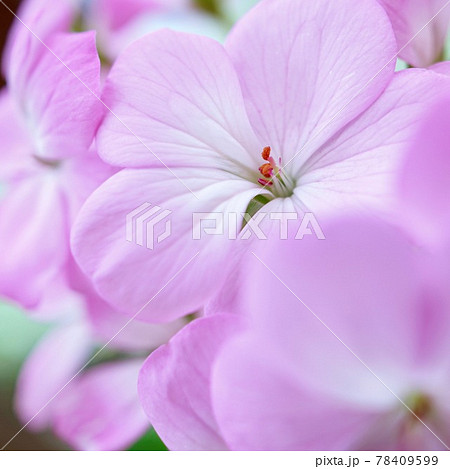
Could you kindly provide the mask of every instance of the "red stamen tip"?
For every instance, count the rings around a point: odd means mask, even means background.
[[[273,168],[271,164],[270,163],[266,163],[259,167],[260,174],[261,173],[265,178],[269,178],[272,177],[273,172]]]
[[[271,148],[272,147],[268,146],[264,148],[261,155],[263,159],[267,161],[269,159],[271,152]]]

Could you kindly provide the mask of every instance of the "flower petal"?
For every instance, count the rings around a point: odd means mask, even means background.
[[[3,56],[3,68],[9,86],[20,88],[24,86],[32,67],[34,59],[43,46],[41,42],[46,43],[51,35],[68,31],[75,15],[75,6],[73,0],[61,0],[54,4],[50,10],[48,6],[48,0],[31,0],[22,2],[17,15],[20,20],[14,21],[9,33]]]
[[[36,67],[25,92],[28,123],[33,134],[36,155],[51,159],[62,159],[85,154],[91,144],[104,110],[103,104],[99,101],[100,89],[100,63],[96,48],[94,32],[54,36],[48,45],[62,62],[49,52],[44,53]]]
[[[130,322],[129,317],[116,311],[93,293],[88,298],[88,305],[89,317],[96,334],[104,343],[108,342],[108,347],[130,352],[135,352],[150,351],[165,343],[186,324],[186,320],[181,319],[165,324],[152,324],[142,323],[137,319]]]
[[[414,232],[423,240],[433,243],[450,239],[450,162],[449,153],[450,137],[448,131],[450,122],[449,99],[437,103],[428,113],[424,115],[423,122],[410,143],[404,164],[400,171],[399,180],[399,189],[402,213]]]
[[[103,98],[114,114],[107,115],[99,131],[98,144],[100,154],[107,162],[122,166],[185,166],[224,167],[233,172],[241,171],[258,159],[262,148],[258,143],[248,121],[237,76],[222,46],[217,42],[205,37],[164,30],[146,36],[129,47],[116,62],[107,81]]]
[[[399,57],[414,67],[426,67],[439,60],[443,52],[450,22],[450,8],[445,0],[378,0],[385,8],[392,22],[398,45]]]
[[[399,395],[422,384],[428,388],[436,370],[446,365],[445,339],[450,327],[450,319],[434,296],[430,298],[428,284],[424,282],[418,264],[421,260],[409,237],[400,230],[377,220],[344,217],[340,220],[324,226],[325,241],[311,237],[274,243],[274,248],[262,241],[257,253],[259,260],[254,261],[255,267],[246,273],[252,285],[271,285],[271,295],[262,297],[258,289],[248,289],[246,308],[254,314],[255,321],[268,337],[283,344],[286,367],[290,362],[289,357],[301,357],[302,380],[310,385],[372,408],[388,405],[394,398],[364,365]]]
[[[326,241],[309,238],[269,244],[262,241],[253,266],[246,270],[248,301],[240,308],[249,310],[253,316],[253,328],[227,343],[218,356],[213,373],[212,391],[213,407],[225,440],[232,449],[260,450],[264,449],[293,450],[355,449],[364,444],[379,446],[370,438],[370,431],[387,413],[399,411],[398,396],[405,401],[415,389],[431,392],[442,387],[442,377],[447,368],[446,338],[450,327],[447,311],[441,305],[430,303],[417,265],[417,252],[407,236],[400,231],[378,221],[344,218],[325,227]]]
[[[309,160],[302,169],[296,192],[299,199],[314,213],[322,213],[344,209],[367,210],[368,207],[377,207],[384,210],[393,206],[394,200],[395,177],[410,141],[425,111],[431,103],[445,92],[449,92],[450,80],[446,77],[430,71],[418,70],[407,70],[402,72],[398,72],[385,92],[370,108],[357,119],[346,127],[336,138],[330,141],[314,155]]]
[[[257,339],[249,334],[230,341],[219,353],[213,370],[212,387],[212,396],[214,412],[225,440],[232,450],[340,450],[350,448],[353,442],[359,438],[362,430],[370,424],[373,417],[370,412],[351,407],[346,403],[336,402],[321,394],[304,388],[296,381],[296,377],[287,373],[282,364],[276,361],[277,354],[271,355],[272,350],[271,345],[261,336]]]
[[[75,34],[67,34],[61,33],[50,35],[43,44],[26,29],[20,34],[25,36],[24,40],[32,43],[27,55],[19,62],[20,57],[11,56],[11,71],[8,81],[8,85],[14,97],[20,105],[24,121],[32,137],[34,155],[51,160],[67,158],[84,154],[92,143],[93,137],[104,111],[104,107],[98,98],[100,90],[100,63],[96,48],[94,32]]]
[[[241,322],[238,316],[230,315],[215,315],[210,317],[196,320],[187,326],[166,345],[154,352],[146,361],[140,375],[138,384],[139,394],[143,407],[155,429],[169,448],[173,450],[224,450],[228,448],[223,441],[212,411],[210,391],[211,368],[218,352],[226,341],[240,329]]]
[[[18,302],[27,308],[37,306],[48,285],[60,271],[66,260],[69,253],[67,221],[64,214],[65,210],[64,201],[53,174],[42,174],[35,177],[29,177],[8,189],[5,198],[0,201],[0,256],[2,260],[0,264],[0,293]]]
[[[237,177],[211,170],[190,169],[169,171],[156,169],[123,170],[111,178],[92,195],[83,208],[73,233],[73,251],[78,262],[104,298],[129,316],[135,316],[140,310],[139,319],[151,322],[167,322],[179,317],[198,311],[222,285],[234,263],[233,251],[235,244],[228,236],[228,213],[237,214],[241,220],[250,200],[260,191],[256,185]],[[211,224],[223,229],[223,234],[208,235],[203,232],[203,223],[195,220],[195,213],[202,218],[214,213],[218,216],[207,223],[211,229]],[[194,227],[199,228],[199,233],[195,234]],[[157,240],[167,235],[167,239]]]
[[[21,120],[15,103],[7,89],[3,88],[0,92],[0,151],[2,162],[0,169],[0,185],[22,177],[29,172],[32,167],[32,161],[30,157],[32,153],[32,144]],[[0,186],[0,198],[2,195],[2,190]]]
[[[436,73],[440,73],[445,75],[450,76],[450,61],[446,61],[442,62],[439,62],[429,67],[429,69],[435,71]]]
[[[384,11],[376,2],[369,0],[331,2],[327,0],[306,1],[288,0],[263,1],[240,21],[229,36],[226,47],[238,72],[251,122],[264,145],[271,145],[277,157],[282,157],[284,165],[302,149],[302,154],[295,161],[303,161],[332,135],[366,109],[382,92],[393,75],[395,63],[395,42],[389,21]]]
[[[98,365],[92,368],[71,383],[65,390],[56,404],[53,417],[53,422],[55,433],[74,448],[78,450],[103,451],[123,450],[139,438],[150,425],[140,405],[137,393],[137,380],[142,361],[136,359],[121,362]]]
[[[86,362],[93,347],[88,333],[83,326],[72,325],[58,328],[46,335],[29,356],[22,369],[18,380],[15,401],[16,410],[22,422],[29,422],[28,427],[34,430],[42,430],[50,425],[55,403],[60,399],[61,394],[58,394],[62,389],[81,368]]]

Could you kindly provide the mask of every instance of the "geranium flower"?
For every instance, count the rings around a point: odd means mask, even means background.
[[[84,23],[87,28],[96,30],[98,34],[99,49],[106,58],[113,62],[124,49],[135,40],[150,32],[163,28],[167,28],[206,35],[219,40],[225,38],[225,28],[218,19],[194,7],[194,1],[188,0],[91,0],[88,6],[84,6],[83,13]]]
[[[78,450],[125,450],[151,426],[142,410],[137,393],[137,377],[145,357],[166,341],[185,324],[184,320],[162,325],[153,325],[134,322],[127,324],[127,317],[113,312],[109,306],[92,296],[88,310],[89,316],[83,320],[62,322],[51,329],[30,353],[21,369],[16,388],[15,407],[19,419],[32,431],[42,431],[50,429],[63,441]],[[101,352],[95,357],[98,363],[90,361],[96,351],[108,342],[108,349]],[[90,366],[82,370],[88,362]],[[110,359],[105,362],[105,356]]]
[[[150,32],[163,28],[167,28],[210,36],[218,40],[223,40],[226,35],[226,25],[219,19],[195,6],[193,0],[60,0],[56,9],[60,13],[64,10],[64,20],[59,23],[59,32],[95,30],[97,37],[97,47],[102,59],[102,64],[105,70],[113,63],[119,53],[135,40]],[[56,16],[51,1],[47,0],[25,0],[21,6],[19,13],[19,17],[28,27],[35,19],[36,12],[45,11],[45,18],[40,16],[40,22],[51,22],[51,18]],[[19,22],[15,29],[22,27]]]
[[[86,197],[114,171],[99,159],[91,144],[103,111],[103,106],[96,96],[100,90],[100,66],[93,32],[76,34],[66,33],[73,16],[73,9],[69,3],[59,2],[49,9],[47,1],[28,2],[18,15],[45,44],[42,44],[20,21],[14,24],[7,49],[5,68],[8,84],[0,97],[0,144],[1,148],[0,179],[3,191],[0,197],[0,238],[1,242],[0,295],[33,312],[33,318],[50,323],[52,328],[27,358],[19,377],[16,396],[16,410],[20,420],[35,432],[51,428],[62,439],[74,448],[110,450],[125,449],[150,426],[141,409],[137,394],[137,374],[145,356],[168,339],[184,324],[184,320],[160,326],[135,324],[103,302],[77,267],[70,253],[69,232],[74,219]],[[79,373],[97,349],[107,343],[116,354],[120,353],[121,361],[91,366],[89,370]],[[65,63],[67,68],[52,52]]]
[[[248,298],[243,307],[253,316],[251,326],[239,332],[240,316],[219,314],[195,321],[149,358],[141,372],[139,390],[144,409],[164,442],[173,450],[199,449],[266,450],[438,450],[450,445],[450,414],[446,397],[449,384],[448,335],[450,331],[447,297],[421,278],[426,263],[417,268],[417,258],[410,239],[401,232],[382,224],[345,218],[336,226],[327,226],[327,242],[308,239],[304,242],[277,242],[265,247],[267,255],[256,254],[271,270],[260,264],[247,271],[253,287],[246,283]],[[270,295],[265,293],[270,284]]]
[[[148,359],[140,375],[139,390],[142,402],[158,433],[171,449],[299,450],[444,450],[450,447],[450,408],[448,404],[449,368],[450,301],[448,282],[450,252],[449,169],[448,147],[449,101],[444,101],[412,141],[407,160],[400,173],[399,195],[403,208],[417,224],[408,224],[402,229],[379,219],[343,216],[326,226],[327,240],[320,241],[313,239],[262,242],[244,265],[244,296],[236,310],[246,314],[219,314],[194,321]],[[419,234],[428,235],[440,226],[440,241],[430,235],[420,250],[415,242]]]
[[[385,8],[392,22],[400,52],[399,57],[409,64],[416,67],[426,67],[436,62],[443,60],[444,49],[450,26],[450,7],[445,0],[378,0]]]
[[[42,44],[20,21],[13,27],[4,64],[8,90],[2,90],[0,101],[1,157],[0,181],[3,187],[0,202],[0,245],[2,262],[0,268],[0,294],[30,309],[51,309],[50,303],[54,303],[54,309],[64,310],[62,303],[76,302],[71,292],[69,270],[74,273],[73,262],[69,247],[69,231],[78,210],[91,192],[113,172],[90,148],[104,109],[97,96],[100,92],[100,66],[95,43],[95,32],[75,34],[64,33],[72,12],[63,1],[48,12],[44,1],[27,6],[21,15],[26,23],[46,45]]]
[[[99,154],[106,162],[127,168],[108,180],[85,205],[73,234],[73,249],[80,264],[103,297],[123,311],[137,311],[151,299],[139,318],[151,321],[166,321],[199,309],[214,296],[226,280],[237,244],[217,235],[192,240],[193,213],[232,213],[243,214],[257,194],[264,199],[266,212],[312,212],[319,217],[327,212],[385,204],[389,197],[391,179],[403,147],[425,103],[448,85],[448,78],[428,71],[411,70],[394,74],[395,42],[387,16],[376,1],[300,2],[289,0],[260,2],[233,30],[224,47],[208,38],[167,31],[151,34],[132,44],[116,62],[106,83],[103,99],[116,115],[107,114],[97,134]],[[172,237],[149,251],[125,240],[126,216],[147,202],[171,211]]]

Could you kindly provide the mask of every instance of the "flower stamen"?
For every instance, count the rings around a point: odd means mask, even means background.
[[[292,185],[290,179],[282,171],[282,163],[281,156],[278,160],[278,163],[271,155],[271,146],[265,146],[262,152],[261,156],[265,163],[259,167],[259,171],[262,177],[258,179],[258,183],[263,186],[273,188],[272,192],[284,197],[290,195],[292,192]]]

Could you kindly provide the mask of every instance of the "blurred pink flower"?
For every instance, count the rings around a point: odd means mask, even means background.
[[[70,3],[58,2],[50,9],[46,1],[27,2],[18,15],[42,41],[44,45],[20,22],[15,23],[9,39],[4,66],[8,84],[0,95],[0,180],[2,192],[0,196],[0,295],[33,312],[36,319],[58,324],[31,353],[22,369],[17,388],[16,406],[19,417],[35,431],[52,427],[59,436],[77,449],[123,449],[133,442],[150,425],[139,407],[136,385],[137,373],[143,358],[181,327],[184,321],[160,326],[129,324],[110,344],[110,348],[125,353],[128,358],[120,362],[95,366],[72,381],[69,386],[40,411],[85,364],[97,348],[115,336],[128,320],[99,299],[87,280],[77,267],[70,252],[69,240],[70,228],[87,196],[114,171],[100,160],[91,145],[103,112],[103,106],[96,97],[100,92],[100,66],[95,43],[95,33],[66,33],[74,14]],[[116,382],[123,382],[123,387],[118,387]],[[118,413],[123,419],[114,420]],[[61,58],[65,65],[52,52]]]
[[[208,38],[166,31],[151,34],[133,44],[116,60],[106,84],[103,98],[119,119],[108,113],[97,135],[100,156],[107,162],[126,168],[107,181],[86,203],[74,230],[73,248],[78,261],[103,297],[123,311],[133,314],[153,298],[139,316],[148,321],[166,321],[200,309],[218,292],[234,265],[236,244],[218,235],[192,240],[193,213],[244,213],[255,195],[262,194],[269,203],[263,208],[269,212],[314,212],[317,216],[345,209],[361,210],[390,203],[391,181],[408,138],[425,104],[449,85],[448,78],[428,71],[410,70],[394,74],[395,41],[386,14],[375,0],[298,2],[291,0],[262,1],[234,28],[224,47]],[[125,241],[125,217],[146,202],[171,211],[172,236],[151,251]],[[270,184],[270,174],[275,175],[282,166],[281,173]]]
[[[84,20],[86,27],[97,31],[99,47],[103,55],[113,62],[123,50],[134,41],[151,32],[163,28],[168,28],[210,36],[220,40],[224,38],[226,33],[225,25],[218,19],[194,6],[195,1],[189,0],[91,0],[89,6],[84,9]]]
[[[448,289],[450,251],[450,212],[448,206],[450,185],[448,127],[450,120],[449,101],[439,103],[413,139],[400,175],[400,203],[416,225],[407,224],[403,230],[379,219],[344,217],[329,223],[325,242],[313,239],[261,242],[259,248],[245,265],[244,286],[246,294],[238,309],[247,315],[219,314],[193,322],[147,360],[140,375],[139,392],[145,409],[159,434],[171,449],[298,450],[440,450],[450,447],[450,409],[447,396],[450,383],[450,297]],[[412,242],[418,233],[429,235],[429,226],[440,231],[439,242],[428,236],[422,250]]]
[[[385,8],[392,22],[400,52],[399,57],[411,65],[417,67],[426,67],[441,60],[449,31],[450,21],[450,5],[447,4],[447,0],[378,0]]]
[[[103,60],[104,69],[107,70],[109,66],[126,47],[137,39],[153,31],[163,28],[167,28],[206,35],[222,41],[225,36],[227,28],[223,21],[196,6],[194,0],[60,0],[55,8],[51,0],[25,0],[19,12],[19,17],[27,26],[36,24],[36,12],[40,23],[51,25],[56,17],[59,32],[95,30],[97,37],[97,47]],[[23,28],[18,21],[14,29]],[[33,32],[39,31],[33,28]]]
[[[85,321],[62,323],[45,335],[28,357],[20,373],[16,393],[16,411],[21,421],[34,431],[42,431],[49,428],[59,437],[73,448],[80,450],[118,450],[125,449],[142,435],[151,426],[141,408],[137,393],[137,376],[145,357],[160,345],[164,343],[185,324],[183,320],[163,325],[154,325],[132,322],[125,327],[128,318],[113,312],[107,305],[98,301],[89,309],[95,313],[90,322]],[[91,365],[80,373],[81,368],[85,366],[98,348],[108,341],[108,351],[99,353],[99,359],[112,353],[119,357],[112,361]]]
[[[103,112],[103,106],[96,97],[100,92],[100,66],[95,44],[95,32],[71,34],[58,31],[65,29],[68,13],[61,2],[47,14],[48,8],[24,10],[23,16],[29,25],[64,64],[24,26],[17,22],[11,33],[7,56],[4,66],[7,79],[7,91],[3,90],[0,99],[1,158],[0,181],[3,187],[0,203],[0,245],[2,262],[0,268],[0,293],[29,309],[50,308],[48,303],[49,285],[58,284],[53,300],[59,304],[70,297],[70,282],[68,270],[73,270],[69,244],[70,228],[81,206],[90,193],[113,172],[90,148]]]

